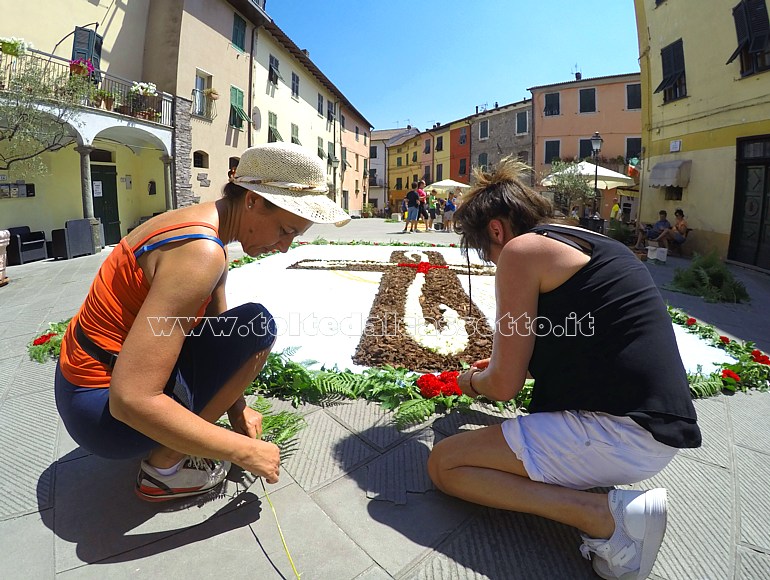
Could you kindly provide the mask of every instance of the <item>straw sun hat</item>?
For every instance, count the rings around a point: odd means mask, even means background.
[[[351,221],[349,215],[327,197],[326,172],[325,164],[315,153],[295,144],[278,142],[251,147],[242,153],[234,178],[235,183],[258,194],[279,207],[315,223],[334,223],[339,227]]]

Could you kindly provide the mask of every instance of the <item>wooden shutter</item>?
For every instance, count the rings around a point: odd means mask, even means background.
[[[764,52],[767,48],[770,37],[770,24],[765,0],[747,0],[747,6],[749,26],[751,37],[751,42],[749,46],[749,52],[753,54]]]
[[[664,47],[661,51],[662,73],[663,78],[661,82],[655,90],[654,93],[658,93],[671,86],[675,80],[675,71],[674,44]]]
[[[83,59],[89,59],[93,51],[95,32],[90,29],[80,27],[76,27],[74,32],[72,56],[72,60]]]
[[[735,23],[738,45],[736,49],[725,64],[730,64],[741,53],[743,49],[747,47],[750,41],[750,33],[748,17],[745,3],[742,2],[733,8],[733,15]]]
[[[94,41],[93,50],[90,59],[95,69],[92,77],[94,82],[97,83],[101,82],[101,75],[99,71],[101,67],[100,61],[103,41],[103,37],[97,34],[94,34]]]

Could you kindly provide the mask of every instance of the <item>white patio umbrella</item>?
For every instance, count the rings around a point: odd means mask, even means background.
[[[586,161],[581,162],[562,171],[571,174],[577,173],[582,176],[587,183],[593,186],[595,178],[598,174],[597,187],[600,189],[612,189],[624,186],[626,187],[635,185],[634,179],[622,174],[598,165],[598,173],[597,172],[597,166]],[[552,179],[553,175],[558,175],[563,172],[557,172],[546,177],[541,181],[541,185],[546,186],[550,186],[554,183]]]
[[[457,188],[460,189],[466,189],[471,187],[467,184],[455,181],[451,179],[445,179],[426,186],[426,189],[434,189],[449,190]]]

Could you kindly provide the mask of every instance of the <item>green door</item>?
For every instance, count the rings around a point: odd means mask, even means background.
[[[95,217],[99,218],[103,225],[106,245],[117,244],[121,238],[121,234],[117,195],[117,174],[115,166],[91,164],[92,195]]]
[[[739,141],[735,199],[732,228],[728,258],[765,269],[770,269],[770,138],[751,138]]]

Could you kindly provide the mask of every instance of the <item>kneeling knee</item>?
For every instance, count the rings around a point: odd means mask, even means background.
[[[428,458],[427,467],[429,476],[436,487],[440,490],[446,492],[443,475],[444,476],[446,472],[445,455],[442,443],[441,441],[435,445]]]

